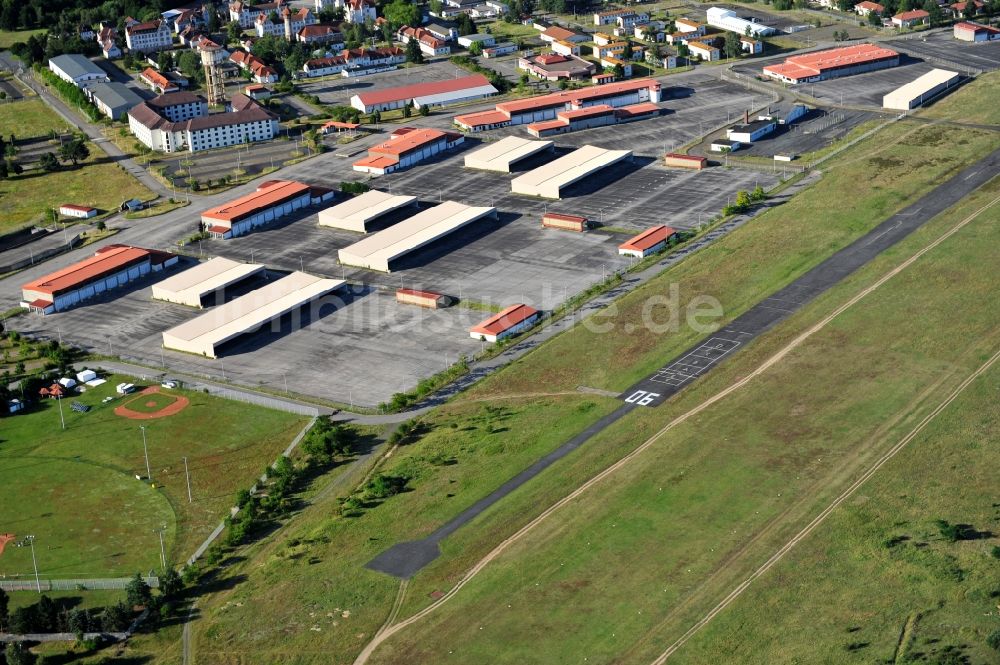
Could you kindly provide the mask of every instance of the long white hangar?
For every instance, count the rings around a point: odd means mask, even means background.
[[[254,332],[267,323],[320,298],[334,291],[344,284],[344,280],[326,279],[300,272],[293,272],[245,295],[219,306],[162,333],[163,344],[165,348],[213,358],[217,358],[217,348],[224,343],[247,333]]]
[[[406,206],[416,205],[418,199],[413,196],[395,195],[375,190],[370,190],[339,204],[321,211],[318,216],[318,225],[363,233],[368,233],[368,226],[382,216]]]
[[[470,206],[453,201],[445,201],[392,226],[338,251],[341,264],[390,273],[390,263],[463,227],[488,217],[497,218],[496,208],[487,206]]]
[[[551,162],[513,179],[511,185],[513,193],[555,199],[560,199],[562,189],[616,163],[631,157],[631,150],[609,150],[590,145],[586,145]]]
[[[192,267],[152,286],[152,295],[153,299],[201,308],[205,296],[232,286],[264,271],[266,266],[259,264],[247,264],[221,257],[217,257]]]
[[[488,145],[467,155],[464,160],[464,165],[469,168],[489,171],[509,173],[515,163],[546,150],[552,150],[554,145],[553,141],[536,141],[513,136],[509,136]]]

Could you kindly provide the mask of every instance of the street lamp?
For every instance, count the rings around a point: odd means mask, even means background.
[[[146,426],[140,424],[140,429],[142,432],[143,443],[144,453],[147,470],[147,479],[151,481],[152,480],[151,475],[150,463],[149,463],[147,442],[146,435]]]
[[[41,594],[42,590],[41,591],[40,581],[34,546],[35,536],[33,535],[28,535],[24,538],[29,542],[31,549],[33,566],[36,580],[36,588],[38,593]]]
[[[159,529],[154,530],[158,534],[160,546],[161,560],[162,571],[163,569],[165,571],[167,566],[165,554],[165,549],[163,537],[163,534],[166,528],[165,524],[164,526]]]

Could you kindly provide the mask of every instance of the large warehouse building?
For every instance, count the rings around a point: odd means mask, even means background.
[[[389,213],[407,206],[417,205],[417,198],[413,196],[401,195],[395,195],[375,190],[371,190],[344,202],[321,211],[318,217],[318,225],[363,233],[367,233],[369,224]]]
[[[526,330],[534,325],[541,318],[541,313],[528,305],[522,304],[515,304],[488,318],[469,329],[470,337],[492,343]]]
[[[367,157],[353,163],[353,170],[376,175],[384,175],[414,165],[443,151],[451,149],[464,142],[464,136],[458,133],[428,128],[417,129],[405,127],[396,130],[391,136],[390,140],[370,148]]]
[[[473,75],[440,81],[420,83],[357,94],[350,99],[351,106],[365,113],[403,108],[411,102],[415,108],[441,106],[480,99],[498,94],[498,90],[481,74]]]
[[[657,103],[661,101],[661,83],[651,79],[638,79],[618,82],[571,91],[566,91],[496,104],[495,110],[464,114],[455,117],[454,122],[465,130],[472,132],[488,130],[513,125],[526,124],[555,119],[557,113],[601,104],[617,108],[646,102]]]
[[[21,306],[29,311],[46,314],[65,310],[106,291],[118,288],[152,273],[158,272],[177,263],[178,257],[170,253],[136,247],[114,244],[99,248],[94,256],[23,285]]]
[[[226,239],[243,235],[255,228],[269,223],[294,211],[310,205],[315,199],[332,198],[332,192],[314,192],[314,187],[294,181],[277,180],[262,183],[256,191],[214,208],[204,211],[200,217],[206,231],[215,237]]]
[[[245,295],[210,310],[199,316],[162,333],[164,348],[215,358],[219,346],[244,334],[256,331],[265,324],[314,301],[335,290],[346,282],[340,280],[326,279],[300,272],[293,272]]]
[[[216,257],[152,285],[152,297],[157,300],[181,304],[202,309],[205,296],[224,291],[223,290],[265,271],[265,266],[258,264],[247,264],[220,257]]]
[[[849,46],[808,53],[789,57],[781,64],[769,65],[763,68],[763,75],[784,82],[794,84],[813,82],[899,66],[899,54],[893,50],[870,43]]]
[[[617,108],[602,104],[590,106],[575,110],[557,112],[555,119],[529,124],[526,128],[531,135],[539,138],[559,134],[602,126],[618,124],[649,118],[656,117],[661,113],[661,109],[654,104],[647,102]]]
[[[511,136],[503,138],[499,141],[487,144],[483,147],[467,155],[464,160],[464,165],[469,168],[506,173],[511,172],[513,164],[544,151],[551,151],[555,148],[553,141],[536,141]]]
[[[889,109],[907,111],[920,106],[958,84],[962,77],[956,72],[940,69],[933,69],[914,80],[885,95],[883,99],[883,107]]]
[[[585,145],[566,155],[511,180],[512,193],[555,199],[560,198],[562,189],[607,167],[631,157],[631,150],[609,150],[589,145]]]
[[[97,82],[109,82],[110,78],[104,70],[85,56],[81,54],[63,54],[49,59],[49,69],[60,78],[80,88],[85,88]]]
[[[488,217],[497,218],[496,208],[470,206],[453,201],[446,201],[338,251],[341,264],[390,273],[391,263],[420,248],[445,237],[463,227]]]

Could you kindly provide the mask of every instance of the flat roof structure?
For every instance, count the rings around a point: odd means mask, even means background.
[[[765,66],[762,71],[765,75],[795,83],[801,81],[817,79],[836,75],[840,72],[849,73],[860,72],[862,67],[883,64],[888,67],[894,59],[898,65],[899,54],[893,50],[870,43],[863,43],[850,46],[830,49],[788,57],[784,63]]]
[[[202,221],[209,225],[221,224],[228,227],[235,223],[267,209],[289,201],[310,192],[310,186],[299,182],[279,180],[263,183],[256,191],[211,209],[204,211],[201,216]]]
[[[228,341],[247,333],[255,331],[265,324],[282,316],[335,290],[345,283],[343,280],[327,279],[296,271],[265,286],[210,310],[201,315],[162,333],[163,344],[165,348],[216,358],[218,347]]]
[[[469,168],[491,171],[509,173],[514,163],[543,151],[553,149],[553,141],[536,141],[512,136],[508,136],[494,143],[489,144],[465,157],[464,165]]]
[[[339,260],[343,264],[390,273],[390,263],[465,226],[488,216],[496,216],[496,208],[489,206],[470,206],[453,201],[446,201],[338,251]]]
[[[248,264],[221,257],[216,257],[185,270],[152,286],[152,295],[153,299],[201,308],[203,298],[207,295],[242,281],[265,270],[265,266],[260,264]]]
[[[563,188],[620,161],[632,156],[631,150],[609,150],[586,144],[573,152],[511,180],[512,193],[558,199]]]
[[[959,83],[961,76],[956,72],[936,68],[908,83],[887,94],[883,98],[883,108],[906,111],[917,107],[951,87]]]
[[[320,211],[318,218],[319,225],[364,233],[368,232],[367,225],[380,217],[400,208],[418,203],[415,196],[394,195],[376,190],[370,190],[339,204]]]

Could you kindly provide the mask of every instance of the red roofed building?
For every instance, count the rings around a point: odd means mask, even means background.
[[[823,80],[893,67],[899,65],[899,54],[893,50],[869,43],[808,53],[787,58],[783,63],[763,67],[763,75],[788,83],[795,84]]]
[[[492,343],[526,330],[534,325],[540,319],[541,313],[533,308],[524,304],[515,304],[505,309],[499,313],[486,319],[475,326],[469,329],[470,337]]]
[[[139,53],[143,53],[169,49],[172,45],[172,34],[169,26],[166,21],[157,18],[157,20],[145,23],[136,23],[126,27],[126,44],[129,50]]]
[[[178,86],[172,82],[154,68],[150,67],[143,70],[140,74],[140,79],[153,90],[161,94],[178,90]]]
[[[874,13],[879,16],[883,15],[885,11],[884,5],[868,0],[864,0],[856,5],[855,5],[854,9],[857,14],[861,16],[867,16],[872,13]]]
[[[542,79],[550,81],[567,80],[576,80],[588,78],[596,71],[596,65],[592,62],[570,55],[552,53],[533,56],[520,57],[517,64],[518,68]]]
[[[298,41],[307,44],[316,44],[339,43],[343,43],[343,37],[338,26],[326,24],[311,24],[300,29],[296,36]]]
[[[256,191],[201,213],[201,221],[207,232],[216,237],[226,239],[244,235],[256,227],[265,225],[294,211],[310,205],[312,201],[312,188],[308,185],[293,181],[275,180],[261,183]]]
[[[985,42],[1000,39],[1000,29],[972,22],[965,21],[954,24],[954,37],[959,40],[973,42]]]
[[[153,272],[158,272],[176,263],[179,257],[170,253],[123,245],[113,244],[101,248],[91,257],[60,270],[22,285],[22,307],[30,311],[46,314],[65,310],[100,293],[123,286]]]
[[[450,304],[451,300],[448,296],[436,292],[404,288],[401,288],[396,290],[396,300],[401,303],[408,304],[412,304],[426,308],[435,309],[446,307]]]
[[[495,110],[459,115],[454,118],[454,122],[464,129],[474,132],[512,125],[526,124],[555,119],[560,111],[570,111],[601,104],[613,107],[623,107],[647,102],[656,104],[661,101],[661,83],[651,79],[637,79],[605,84],[600,86],[550,94],[496,104]]]
[[[447,42],[434,36],[431,32],[423,28],[415,28],[408,26],[402,26],[397,32],[397,40],[405,44],[412,40],[416,40],[422,52],[426,55],[431,57],[450,53],[450,47]]]
[[[85,219],[93,217],[97,215],[97,209],[89,206],[83,206],[72,204],[61,204],[58,210],[59,214],[64,216]]]
[[[929,18],[929,13],[922,9],[918,9],[900,13],[893,16],[891,20],[896,27],[903,28],[908,28],[926,23]]]
[[[641,258],[651,255],[664,249],[669,241],[676,236],[676,231],[672,228],[664,225],[660,225],[651,228],[635,236],[626,242],[619,245],[619,254]]]
[[[369,92],[359,93],[351,98],[351,106],[365,113],[403,108],[411,102],[415,108],[438,106],[479,99],[498,94],[497,90],[481,73],[454,79],[414,84]]]
[[[604,104],[588,106],[578,109],[558,112],[555,119],[534,123],[527,125],[527,131],[537,138],[601,126],[617,124],[657,116],[661,113],[660,107],[648,102],[617,108]]]
[[[454,148],[464,142],[464,136],[458,133],[426,128],[417,129],[401,128],[388,141],[370,148],[366,158],[354,162],[353,170],[376,175],[384,175],[414,165],[443,151]]]

